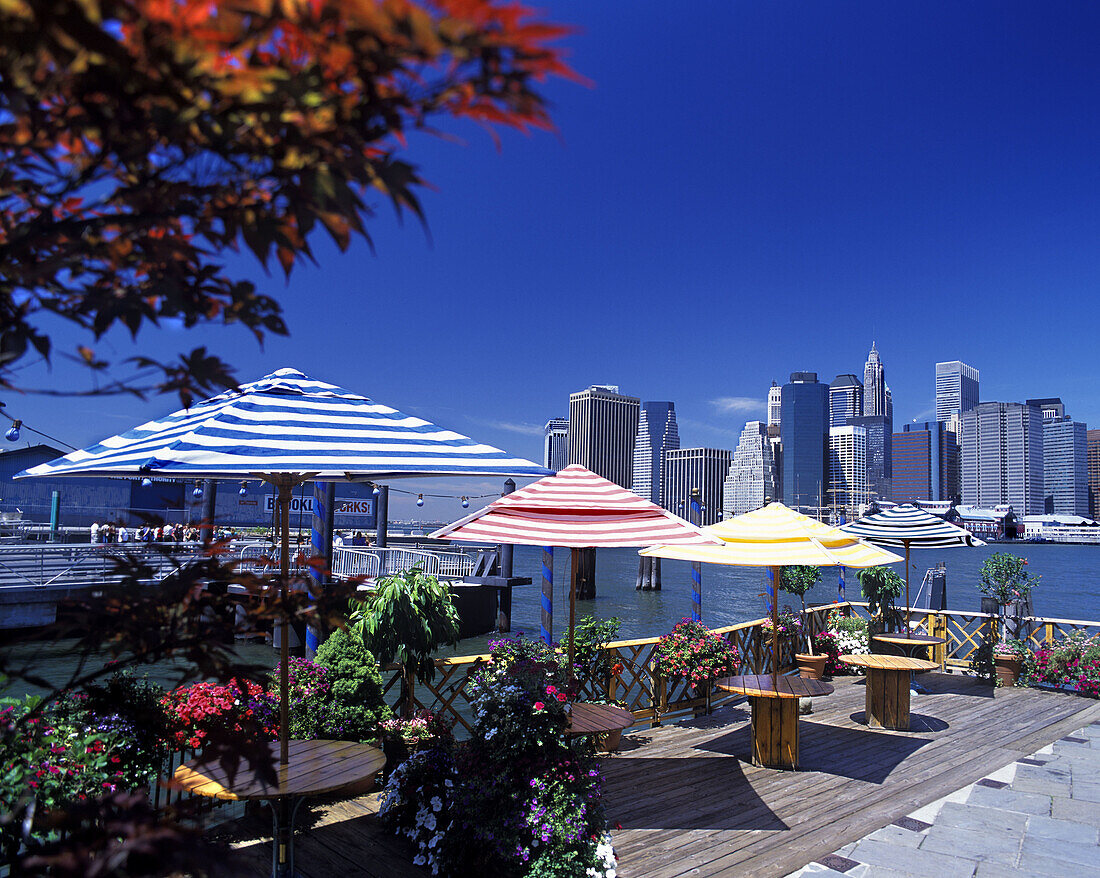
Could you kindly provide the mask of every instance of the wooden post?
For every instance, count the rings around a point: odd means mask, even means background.
[[[387,547],[388,537],[388,499],[389,485],[380,485],[376,503],[376,536],[375,543],[379,548],[383,548]]]
[[[577,548],[571,548],[571,559],[574,578],[574,587],[570,589],[569,620],[567,655],[568,665],[568,687],[572,695],[574,680],[574,643],[575,621],[576,584],[576,576],[581,550]]]
[[[278,482],[277,508],[279,525],[281,532],[280,565],[280,596],[283,603],[283,610],[280,615],[279,625],[281,638],[280,651],[280,764],[286,766],[289,761],[288,749],[289,709],[289,626],[286,609],[289,592],[289,516],[293,483],[288,477],[282,477]]]
[[[553,641],[553,547],[543,547],[542,568],[541,623],[541,637],[546,645],[551,645]]]
[[[702,621],[702,601],[701,562],[692,560],[691,567],[692,591],[692,621]],[[689,506],[692,523],[699,527],[701,521],[700,488],[691,488]]]
[[[799,764],[798,698],[750,697],[751,713],[752,761],[756,765],[773,768],[797,769]]]

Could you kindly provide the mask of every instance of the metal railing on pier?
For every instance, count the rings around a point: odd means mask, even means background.
[[[460,551],[445,551],[397,546],[399,547],[334,547],[332,570],[335,579],[374,578],[400,573],[418,566],[426,574],[442,578],[455,579],[470,575],[474,570],[475,557]]]

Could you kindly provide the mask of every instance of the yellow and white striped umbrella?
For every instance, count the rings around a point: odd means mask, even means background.
[[[864,568],[903,561],[902,557],[870,544],[855,536],[794,511],[780,503],[774,502],[765,507],[704,528],[703,532],[723,539],[724,546],[688,545],[655,545],[642,550],[639,555],[738,566],[776,567],[796,565],[833,566]]]

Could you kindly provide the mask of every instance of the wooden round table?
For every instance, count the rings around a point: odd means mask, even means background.
[[[585,703],[572,703],[570,707],[570,720],[566,735],[571,737],[618,732],[634,724],[635,718],[631,712],[617,705]],[[617,749],[611,746],[607,749]]]
[[[743,675],[721,678],[715,682],[719,689],[749,697],[751,710],[752,752],[752,764],[775,768],[797,769],[799,761],[799,741],[798,698],[831,695],[835,687],[819,680],[779,675]]]
[[[921,633],[886,633],[875,635],[872,639],[877,642],[895,647],[908,657],[915,658],[917,650],[943,644],[946,642],[945,638]]]
[[[326,740],[301,741],[292,739],[289,743],[289,760],[287,765],[279,765],[279,742],[271,742],[270,751],[276,774],[274,786],[261,778],[248,762],[242,761],[231,780],[223,767],[216,761],[207,762],[201,757],[177,767],[171,786],[198,795],[227,800],[268,800],[273,810],[273,842],[272,875],[281,878],[294,875],[293,826],[298,807],[308,797],[331,794],[352,797],[368,792],[374,785],[376,775],[385,766],[386,756],[378,748],[354,742]]]
[[[915,671],[933,670],[939,666],[934,662],[901,656],[874,654],[861,655],[840,655],[839,660],[847,665],[866,668],[865,708],[867,724],[872,727],[909,731],[910,727],[910,674]]]

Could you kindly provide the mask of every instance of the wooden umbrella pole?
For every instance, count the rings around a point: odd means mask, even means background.
[[[580,550],[576,548],[571,548],[571,561],[572,567],[571,572],[569,612],[569,627],[567,652],[568,666],[568,687],[572,696],[572,691],[574,683],[574,642],[575,620],[575,609],[577,578],[579,567]]]
[[[903,543],[905,552],[905,569],[906,599],[906,617],[905,621],[906,629],[906,636],[911,638],[911,631],[910,616],[911,612],[910,599],[910,563],[909,559],[910,547],[910,542],[906,539]]]
[[[779,671],[780,657],[778,626],[778,602],[779,580],[781,568],[777,566],[771,568],[772,572],[771,605],[772,633],[772,647],[773,657],[772,666],[773,688],[777,687],[777,679]]]
[[[289,593],[289,518],[292,489],[289,480],[283,479],[278,484],[278,515],[281,533],[280,564],[280,592],[283,608],[279,621],[281,642],[280,653],[280,765],[287,765],[289,761],[288,747],[289,705],[289,626],[286,609]]]

